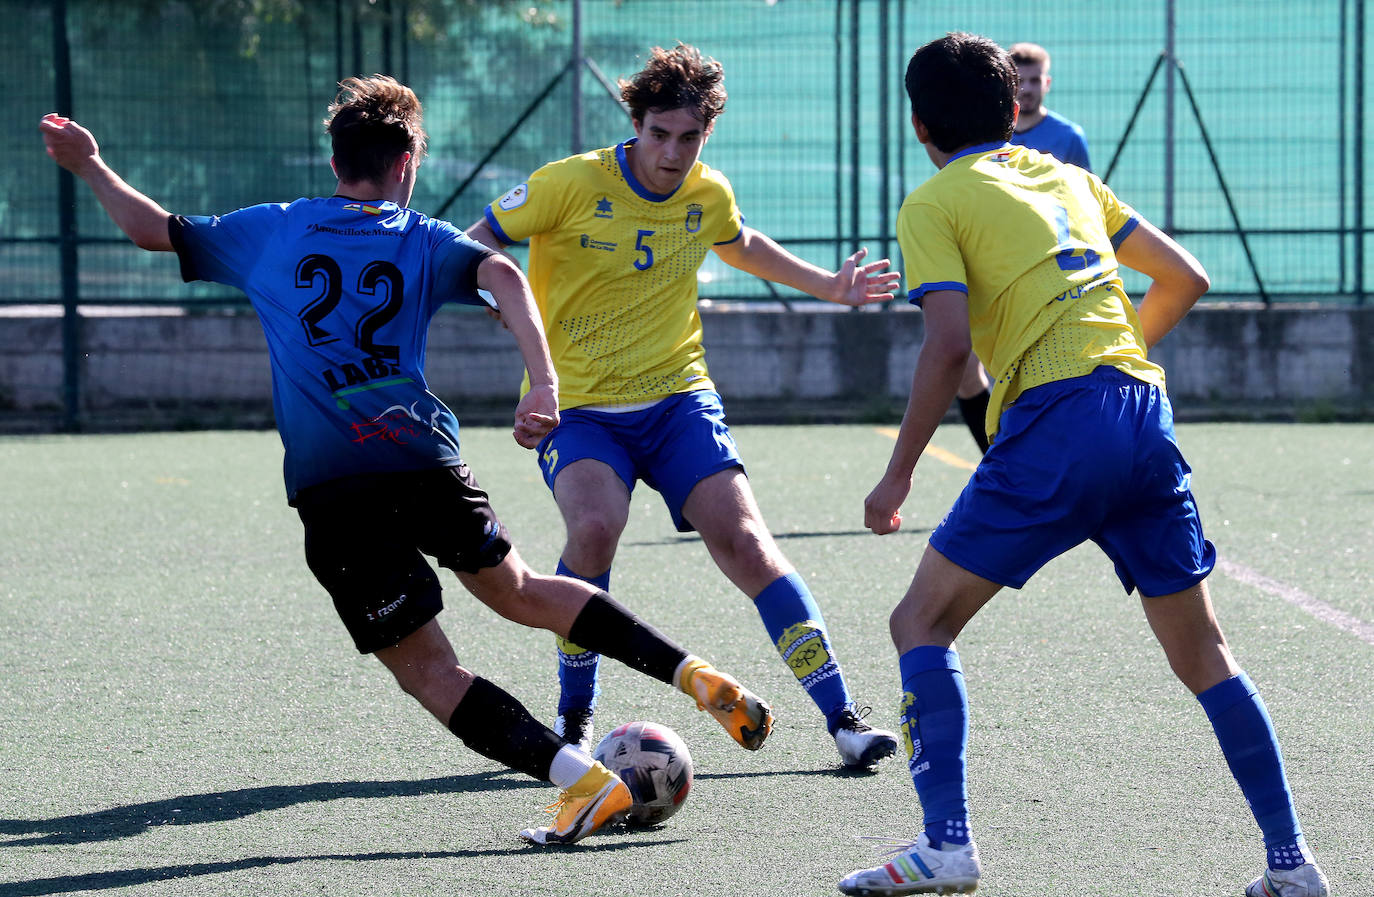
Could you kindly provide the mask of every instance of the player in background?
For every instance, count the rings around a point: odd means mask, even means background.
[[[1007,53],[985,38],[956,32],[918,49],[905,72],[914,130],[938,171],[905,199],[896,228],[911,284],[910,299],[924,309],[926,332],[901,429],[887,469],[864,503],[865,524],[878,535],[897,531],[918,458],[947,408],[972,345],[995,376],[996,439],[942,523],[933,532],[908,591],[890,617],[902,682],[903,732],[911,773],[924,813],[924,831],[896,845],[890,862],[845,876],[839,889],[849,895],[970,892],[978,885],[982,866],[970,832],[965,760],[970,707],[954,640],[978,611],[1003,587],[1019,588],[1047,561],[1090,538],[1105,551],[1126,591],[1139,590],[1144,613],[1175,674],[1198,700],[1263,834],[1269,868],[1245,892],[1250,897],[1326,897],[1329,888],[1303,839],[1272,724],[1255,686],[1233,659],[1211,607],[1206,582],[1217,555],[1204,536],[1190,487],[1190,471],[1175,438],[1163,370],[1146,355],[1209,287],[1208,276],[1192,256],[1115,197],[1101,181],[1083,169],[1008,143],[1017,114],[1015,69]],[[1119,263],[1140,271],[1152,280],[1137,312],[1121,286]]]
[[[333,196],[253,206],[218,217],[176,217],[131,187],[104,163],[93,134],[72,120],[50,113],[38,126],[52,158],[87,183],[114,222],[142,249],[177,252],[184,279],[223,282],[247,293],[266,333],[273,373],[274,412],[284,447],[285,490],[304,523],[306,559],[362,653],[373,653],[411,696],[475,752],[561,788],[553,824],[520,832],[536,843],[577,841],[631,807],[629,790],[612,772],[538,722],[507,692],[461,666],[436,617],[442,606],[440,582],[422,552],[451,570],[473,595],[506,618],[581,641],[691,695],[746,748],[759,748],[770,726],[769,708],[732,679],[669,641],[601,591],[578,580],[537,574],[523,562],[461,456],[457,418],[426,386],[423,369],[428,322],[444,302],[482,304],[477,288],[491,291],[518,345],[533,384],[516,409],[514,437],[529,449],[558,422],[558,384],[525,278],[514,263],[465,237],[456,227],[407,209],[426,142],[419,100],[411,90],[388,77],[346,79],[326,121],[338,183]]]
[[[708,250],[736,268],[842,305],[855,306],[887,300],[899,277],[884,260],[863,265],[864,250],[857,251],[835,272],[806,263],[743,222],[727,178],[698,160],[726,101],[721,65],[681,43],[670,51],[655,47],[644,69],[620,86],[636,135],[623,143],[550,163],[489,206],[468,234],[495,249],[529,239],[529,274],[561,384],[561,423],[538,446],[542,471],[566,524],[567,541],[557,570],[606,589],[636,480],[660,492],[679,531],[697,531],[720,569],[753,603],[773,644],[822,713],[845,766],[867,769],[896,751],[895,735],[866,725],[838,666],[820,609],[805,583],[779,549],[762,518],[705,362],[696,275]],[[574,638],[558,642],[560,690],[558,728],[570,741],[590,740],[598,677],[596,653]]]
[[[1007,49],[1018,74],[1018,100],[1020,111],[1010,142],[1053,155],[1059,160],[1092,171],[1084,130],[1077,124],[1045,107],[1043,101],[1051,86],[1050,54],[1041,46],[1028,42],[1019,42]],[[956,394],[956,399],[964,419],[982,453],[986,454],[988,443],[986,416],[990,397],[991,381],[976,355],[971,355]]]
[[[1009,142],[1053,155],[1061,162],[1078,166],[1086,171],[1092,171],[1085,133],[1079,125],[1046,107],[1043,102],[1052,84],[1050,54],[1040,45],[1029,42],[1017,42],[1007,50],[1018,73],[1017,101],[1021,109]]]

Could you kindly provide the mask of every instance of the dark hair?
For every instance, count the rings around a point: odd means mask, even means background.
[[[1014,64],[1019,66],[1023,65],[1038,64],[1045,70],[1049,70],[1051,61],[1048,51],[1040,45],[1030,42],[1019,42],[1008,48],[1008,52]]]
[[[1013,131],[1015,98],[1018,86],[1017,72],[1006,51],[988,38],[961,32],[952,32],[925,45],[913,54],[906,71],[905,82],[913,113],[926,127],[935,146],[948,154],[966,146],[1009,139]]]
[[[423,128],[421,103],[413,90],[388,76],[375,75],[369,78],[350,77],[340,82],[340,88],[324,122],[327,133],[331,136],[335,167],[340,180],[347,182],[382,180],[401,154],[409,152],[417,163],[423,156],[428,138]]]
[[[629,80],[619,80],[621,97],[628,106],[634,121],[642,122],[647,112],[663,112],[686,107],[709,129],[717,116],[723,112],[727,96],[723,83],[723,67],[711,57],[703,57],[698,49],[679,42],[672,50],[653,47],[650,59],[643,69]]]

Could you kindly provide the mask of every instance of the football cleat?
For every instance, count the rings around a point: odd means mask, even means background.
[[[616,775],[600,763],[596,764],[571,787],[562,791],[557,801],[545,809],[556,817],[551,826],[522,830],[519,836],[527,841],[538,844],[569,844],[580,840],[605,825],[625,815],[632,807],[632,797],[628,788]]]
[[[839,722],[833,733],[839,754],[845,767],[866,770],[873,770],[880,760],[893,756],[897,749],[897,739],[894,733],[869,726],[863,720],[872,709],[867,707],[856,709],[851,705],[842,712]]]
[[[1317,865],[1310,862],[1289,870],[1279,870],[1267,869],[1265,873],[1249,884],[1245,891],[1246,897],[1329,897],[1329,885],[1326,877]]]
[[[941,894],[969,893],[976,890],[981,876],[981,861],[976,847],[972,842],[940,849],[933,847],[924,832],[914,842],[903,839],[872,839],[886,842],[888,846],[885,852],[890,861],[878,866],[852,872],[837,884],[842,893],[867,897],[926,893]]]
[[[593,711],[589,708],[573,708],[557,716],[553,731],[568,744],[577,745],[590,754],[593,748]]]
[[[699,709],[707,711],[722,725],[735,741],[747,750],[759,750],[771,731],[772,715],[769,705],[742,687],[733,677],[721,672],[698,658],[693,658],[686,662],[679,676],[679,686],[682,691],[695,699]]]

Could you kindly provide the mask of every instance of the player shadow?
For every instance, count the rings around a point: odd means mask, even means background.
[[[843,530],[772,533],[774,539],[779,541],[793,539],[829,538],[834,537],[870,537],[874,534],[866,528]],[[889,538],[906,535],[929,533],[931,528],[904,525],[902,529],[885,537]]]
[[[132,887],[165,881],[275,867],[305,862],[368,862],[392,860],[476,859],[508,855],[521,849],[517,844],[509,848],[413,852],[387,852],[250,857],[234,860],[192,863],[105,871],[41,878],[0,884],[0,892],[7,897],[29,897]],[[618,842],[599,844],[584,841],[571,846],[529,847],[528,853],[555,854],[563,850],[575,850],[580,853],[632,849],[639,843]],[[683,839],[659,839],[651,843],[673,843]]]
[[[84,844],[136,836],[157,826],[221,822],[296,805],[346,799],[409,797],[549,786],[506,770],[414,780],[334,782],[259,787],[183,796],[46,819],[0,819],[0,835],[29,836],[0,841],[0,847]]]
[[[694,772],[694,780],[753,778],[771,776],[785,776],[789,777],[806,776],[819,776],[845,778],[866,778],[874,776],[879,772],[879,768],[863,769],[836,765],[829,767],[794,769],[781,769],[719,773],[708,773]]]
[[[872,537],[873,533],[866,529],[790,532],[772,532],[775,541],[799,540],[825,538],[845,538]],[[626,540],[621,543],[626,546],[644,547],[701,542],[700,537],[695,533],[680,533],[656,539]],[[931,531],[929,527],[912,526],[904,524],[901,530],[883,537],[888,540],[917,535],[924,536]]]

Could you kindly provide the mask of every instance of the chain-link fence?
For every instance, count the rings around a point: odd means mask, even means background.
[[[221,286],[182,284],[170,256],[140,252],[119,235],[87,191],[64,188],[34,128],[45,111],[69,113],[96,132],[108,161],[133,184],[176,213],[203,214],[332,190],[321,120],[339,77],[383,71],[412,84],[424,100],[431,147],[412,206],[466,226],[484,206],[545,161],[629,137],[629,121],[613,96],[614,80],[639,70],[650,46],[689,42],[724,62],[730,99],[702,158],[730,178],[747,220],[805,258],[830,266],[861,244],[899,260],[892,228],[902,196],[934,171],[912,134],[900,75],[913,48],[948,30],[973,30],[1005,43],[1033,40],[1052,52],[1050,107],[1084,126],[1096,169],[1126,201],[1179,238],[1207,265],[1216,299],[1363,304],[1371,276],[1364,163],[1369,81],[1366,0],[1158,0],[1148,4],[1077,0],[1012,5],[994,0],[362,0],[48,0],[1,0],[0,62],[11,123],[0,139],[6,161],[0,176],[0,315],[23,308],[172,305],[192,309],[243,302]],[[770,299],[771,288],[711,258],[700,272],[703,298]]]

